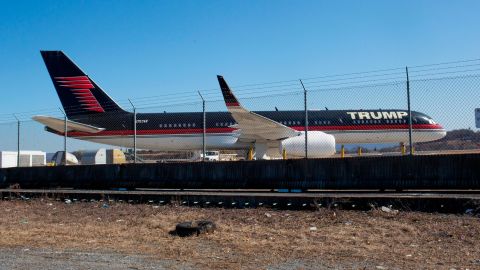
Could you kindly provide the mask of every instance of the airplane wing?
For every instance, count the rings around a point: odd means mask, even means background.
[[[217,78],[219,82],[226,105],[229,112],[237,123],[234,127],[240,129],[236,132],[240,133],[240,139],[256,141],[260,140],[269,141],[283,140],[284,139],[297,136],[302,133],[269,118],[263,116],[250,111],[241,106],[239,102],[222,76],[218,75]]]
[[[33,116],[32,119],[43,124],[52,129],[59,132],[64,132],[64,126],[65,124],[63,119],[53,118],[55,117],[43,116]],[[69,120],[67,120],[67,130],[68,132],[73,131],[85,132],[90,133],[97,133],[106,129],[102,128],[101,128],[81,123]]]

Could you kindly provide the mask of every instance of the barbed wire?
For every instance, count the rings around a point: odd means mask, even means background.
[[[389,68],[369,71],[310,77],[301,79],[309,90],[329,90],[321,88],[329,88],[333,86],[349,85],[357,88],[365,84],[374,84],[380,82],[388,82],[395,83],[401,80],[406,80],[406,76],[397,76],[406,73],[400,71],[406,68]],[[424,80],[433,79],[442,79],[437,76],[460,73],[466,73],[466,74],[480,71],[480,69],[465,69],[467,68],[480,66],[480,59],[463,60],[423,65],[419,65],[410,67],[411,78]],[[286,80],[233,86],[235,93],[243,99],[256,98],[266,96],[282,95],[294,91],[302,91],[298,79],[294,80]],[[192,101],[197,97],[195,91],[191,91],[168,93],[154,96],[133,98],[131,99],[137,108],[146,108],[170,106],[177,104],[197,104],[199,101]],[[56,116],[64,116],[60,112],[58,108],[43,108],[45,109],[32,110],[14,113],[21,121],[31,116],[41,114],[52,114]],[[131,106],[128,99],[118,99],[120,100],[109,102],[102,102],[101,107],[108,110],[119,106],[127,111]],[[206,99],[212,101],[221,100],[221,91],[217,88],[199,90]],[[14,115],[10,113],[0,114],[0,123],[16,122]],[[63,109],[73,114],[83,112],[85,108],[78,106],[65,106]],[[470,63],[472,64],[457,65],[461,63]],[[439,72],[429,72],[431,71],[441,71]]]

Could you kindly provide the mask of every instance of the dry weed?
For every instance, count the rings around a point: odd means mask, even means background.
[[[279,211],[268,209],[248,209],[194,208],[175,206],[136,205],[113,203],[107,208],[102,207],[103,203],[80,203],[66,204],[62,202],[34,200],[29,202],[19,201],[0,201],[0,247],[48,248],[58,250],[110,251],[134,254],[146,254],[158,258],[190,262],[199,268],[237,269],[242,268],[262,268],[271,265],[301,261],[336,267],[343,265],[356,265],[361,268],[381,265],[405,269],[426,268],[480,268],[480,223],[478,218],[466,216],[403,212],[394,215],[376,210],[367,212],[357,211],[336,211],[325,209],[314,211]],[[169,234],[178,222],[207,219],[216,222],[218,227],[216,233],[180,239]]]

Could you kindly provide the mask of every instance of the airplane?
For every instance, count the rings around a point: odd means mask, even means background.
[[[129,148],[133,147],[134,125],[134,114],[123,109],[110,97],[62,51],[40,51],[68,119],[67,124],[67,137],[98,143]],[[303,157],[305,145],[305,114],[304,110],[294,111],[251,111],[243,107],[223,77],[219,75],[217,77],[228,112],[206,112],[206,148],[210,150],[243,149],[255,148],[256,159],[266,159],[281,156],[284,150],[289,157]],[[408,111],[399,109],[377,110],[356,109],[358,110],[308,110],[308,156],[314,158],[331,156],[335,154],[337,144],[395,143],[405,143],[409,142],[408,127]],[[203,112],[191,112],[163,113],[136,113],[136,143],[138,149],[173,151],[201,150],[203,146]],[[445,129],[426,114],[412,111],[412,138],[414,142],[424,142],[438,140],[446,135]],[[63,119],[39,115],[32,118],[45,125],[46,131],[65,136]]]

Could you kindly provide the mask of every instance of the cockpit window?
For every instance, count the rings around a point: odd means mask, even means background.
[[[435,124],[437,123],[431,119],[431,118],[423,116],[422,116],[418,118],[420,119],[422,123]]]

